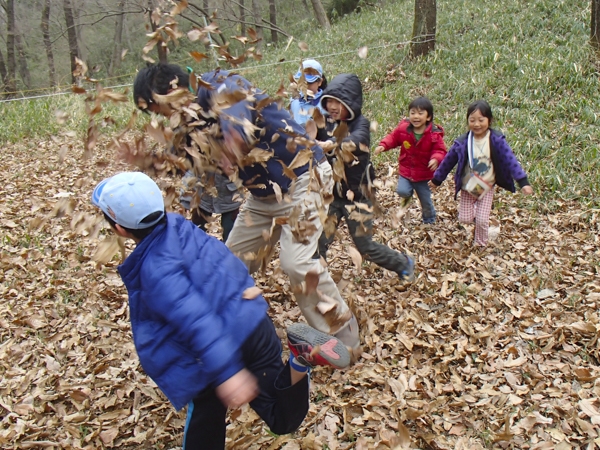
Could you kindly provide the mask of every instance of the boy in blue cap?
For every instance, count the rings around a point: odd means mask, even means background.
[[[299,427],[308,411],[309,395],[307,374],[310,366],[327,365],[337,368],[344,368],[351,362],[348,350],[337,338],[318,331],[305,324],[293,324],[287,329],[290,358],[285,365],[281,359],[281,343],[267,314],[267,304],[251,278],[245,265],[219,240],[208,235],[178,214],[166,213],[162,193],[154,181],[141,172],[125,172],[103,180],[93,191],[92,202],[101,209],[116,235],[134,240],[136,248],[118,268],[129,295],[130,317],[134,343],[143,368],[178,410],[188,403],[188,414],[184,436],[183,449],[224,449],[227,407],[236,408],[248,402],[276,434],[290,433]]]

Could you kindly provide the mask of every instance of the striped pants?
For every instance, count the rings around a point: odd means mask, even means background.
[[[473,223],[475,220],[475,245],[483,247],[487,245],[488,237],[489,219],[493,201],[494,189],[492,187],[480,200],[464,190],[461,190],[459,208],[459,222],[464,223]]]

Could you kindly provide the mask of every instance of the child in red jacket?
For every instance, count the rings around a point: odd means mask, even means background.
[[[374,154],[376,155],[397,147],[401,148],[399,155],[399,177],[396,191],[403,200],[403,206],[407,206],[415,190],[421,204],[423,223],[435,223],[436,213],[431,197],[431,193],[428,183],[433,177],[434,172],[445,157],[447,150],[443,140],[444,134],[442,127],[433,123],[433,106],[430,100],[424,97],[420,97],[413,100],[409,105],[409,119],[403,119],[393,131],[385,137],[375,149]]]

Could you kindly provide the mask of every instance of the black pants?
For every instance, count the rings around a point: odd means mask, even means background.
[[[385,245],[373,241],[372,236],[373,228],[372,213],[364,209],[358,207],[354,208],[353,213],[349,212],[346,207],[355,203],[345,200],[336,197],[329,206],[328,215],[328,221],[333,220],[336,228],[343,217],[345,218],[348,226],[349,232],[360,254],[367,259],[384,268],[399,274],[407,268],[408,261],[406,255],[392,249]],[[323,232],[319,240],[319,255],[325,259],[328,248],[335,238],[335,232],[328,236]],[[364,199],[360,202],[372,207],[370,200]]]
[[[239,212],[239,208],[232,211],[226,212],[221,214],[222,240],[225,243],[233,227]],[[212,213],[201,208],[197,208],[192,211],[192,222],[204,231],[206,231],[206,225],[209,221],[208,218],[212,216]]]
[[[289,364],[284,365],[281,359],[281,342],[270,319],[266,317],[243,345],[242,352],[245,367],[254,374],[259,384],[260,394],[249,404],[269,427],[273,433],[280,435],[295,431],[301,424],[307,414],[309,405],[309,396],[308,375],[291,387],[291,381]],[[183,450],[224,450],[226,433],[226,415],[227,409],[221,402],[213,389],[206,389],[189,403],[184,438]]]

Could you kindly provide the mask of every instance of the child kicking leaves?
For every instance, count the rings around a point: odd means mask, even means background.
[[[309,405],[308,373],[310,366],[321,365],[343,368],[350,364],[350,355],[344,344],[337,339],[301,323],[291,325],[287,330],[290,359],[284,364],[281,359],[281,342],[267,313],[267,303],[257,289],[244,264],[219,240],[206,234],[181,215],[165,212],[162,192],[152,179],[140,172],[125,172],[106,179],[97,185],[92,194],[92,203],[101,209],[114,232],[135,242],[135,249],[118,268],[129,295],[130,318],[134,344],[143,368],[177,409],[189,405],[182,449],[223,449],[225,444],[227,408],[237,408],[248,402],[276,435],[290,433],[299,427],[307,413]]]

